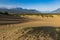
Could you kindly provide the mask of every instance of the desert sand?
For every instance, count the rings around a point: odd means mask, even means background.
[[[53,15],[54,17],[48,17],[48,18],[47,17],[41,17],[41,16],[32,15],[31,17],[30,15],[26,15],[26,16],[21,16],[24,17],[30,20],[28,22],[18,23],[18,24],[7,24],[7,25],[0,25],[0,40],[29,40],[25,38],[25,39],[23,39],[24,37],[22,37],[22,39],[19,38],[23,35],[23,32],[24,30],[21,30],[25,28],[29,28],[29,27],[46,27],[47,26],[47,27],[60,27],[60,16],[59,15]],[[27,31],[24,32],[25,35],[29,30],[32,30],[30,29]],[[30,39],[30,40],[34,40],[34,39]],[[51,40],[54,40],[50,38]],[[35,40],[37,40],[36,38]],[[43,40],[43,39],[40,39]],[[42,37],[42,38],[44,38]]]

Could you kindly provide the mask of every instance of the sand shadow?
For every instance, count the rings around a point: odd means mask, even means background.
[[[23,38],[24,40],[26,39],[26,40],[42,40],[43,39],[43,40],[60,40],[59,36],[60,37],[60,30],[59,30],[59,32],[56,29],[55,27],[49,26],[47,27],[47,26],[44,26],[44,27],[43,26],[42,27],[29,27],[29,28],[22,29],[24,30],[23,35],[18,38],[18,39],[22,39]],[[60,29],[60,28],[59,29]],[[42,39],[41,38],[42,38]]]

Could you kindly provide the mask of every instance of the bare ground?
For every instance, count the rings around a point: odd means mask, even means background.
[[[29,16],[29,15],[24,16],[25,18],[29,19],[30,21],[27,22],[24,22],[24,20],[22,21],[23,23],[19,23],[19,24],[7,24],[7,25],[0,25],[0,40],[44,40],[45,37],[45,40],[57,40],[57,38],[56,39],[53,39],[53,37],[49,36],[50,34],[47,34],[47,36],[44,37],[45,36],[41,37],[39,36],[38,38],[40,37],[40,39],[37,39],[37,36],[35,36],[34,32],[33,32],[29,34],[28,32],[31,31],[35,30],[35,33],[39,31],[39,32],[41,32],[40,29],[41,27],[53,27],[51,29],[53,28],[53,29],[55,29],[56,32],[58,32],[60,30],[55,28],[57,28],[60,27],[60,16],[57,16],[57,15],[53,15],[54,17],[48,17],[48,18],[47,17],[35,16],[33,15],[33,16]],[[25,28],[27,28],[27,31],[24,30]],[[41,35],[43,35],[44,29]],[[38,29],[35,29],[35,26],[36,28],[39,28],[39,30]],[[46,37],[50,39],[46,39]],[[28,36],[25,38],[25,36]],[[48,30],[49,28],[47,28]],[[54,34],[56,34],[53,32]],[[24,36],[22,37],[22,35]],[[50,32],[49,30],[48,31]],[[54,30],[51,30],[54,31]],[[32,28],[33,27],[33,29]],[[27,33],[28,33],[28,34]],[[32,34],[33,33],[33,34]],[[46,34],[46,33],[45,33]],[[34,35],[33,34],[34,34]],[[37,35],[37,34],[36,34]],[[51,34],[52,35],[52,34]],[[54,37],[55,38],[55,37]],[[42,38],[42,39],[41,39]],[[60,40],[60,39],[59,40]]]

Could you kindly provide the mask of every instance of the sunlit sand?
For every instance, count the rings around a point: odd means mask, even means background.
[[[41,16],[36,16],[36,15],[26,15],[26,16],[21,16],[24,17],[30,20],[28,22],[18,23],[18,24],[7,24],[7,25],[0,25],[0,40],[23,40],[23,38],[25,38],[24,40],[28,40],[25,37],[23,37],[20,39],[21,36],[25,34],[27,35],[26,33],[30,30],[31,31],[32,29],[28,29],[27,31],[25,31],[21,29],[28,28],[30,27],[31,28],[31,27],[37,27],[38,28],[38,27],[48,27],[49,28],[49,27],[55,28],[55,27],[60,27],[60,16],[57,15],[53,15],[54,17],[41,17]],[[53,40],[53,39],[48,37],[50,40]],[[32,36],[32,34],[30,34],[31,37],[33,38]],[[59,29],[56,29],[56,30],[59,30]],[[30,39],[29,37],[26,37]],[[34,40],[34,39],[31,39],[31,40]],[[42,37],[42,39],[41,40],[44,38]],[[36,38],[35,40],[37,40]],[[34,29],[34,28],[33,28]],[[24,32],[25,32],[25,33]],[[23,34],[24,33],[24,34]],[[29,35],[28,35],[29,36]],[[41,37],[40,37],[41,38]]]

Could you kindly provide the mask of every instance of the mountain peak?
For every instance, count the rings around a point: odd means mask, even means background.
[[[57,9],[51,12],[56,13],[60,13],[60,8]]]

